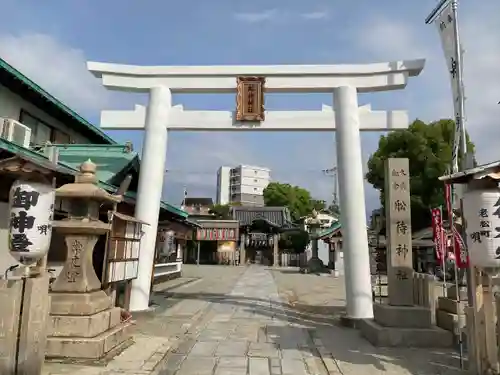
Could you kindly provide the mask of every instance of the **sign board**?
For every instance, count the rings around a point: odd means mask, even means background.
[[[203,241],[238,241],[238,231],[233,228],[197,228],[197,234],[196,239]]]
[[[264,91],[265,77],[237,77],[236,120],[239,121],[264,121],[265,117],[264,102]]]
[[[105,282],[109,283],[113,283],[137,278],[140,250],[140,245],[142,234],[142,227],[143,223],[132,217],[115,212],[113,212],[112,225],[112,229],[108,240],[106,272]]]
[[[465,193],[463,199],[464,216],[467,224],[466,230],[468,247],[471,266],[490,268],[496,268],[500,267],[500,190],[496,188],[487,190],[472,190]]]
[[[413,306],[413,273],[411,220],[410,197],[409,162],[407,158],[390,158],[386,161],[385,182],[386,205],[387,257],[388,293],[389,304],[400,306]]]

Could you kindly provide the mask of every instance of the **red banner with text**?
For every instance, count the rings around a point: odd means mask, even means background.
[[[446,255],[445,251],[445,247],[446,243],[444,241],[444,237],[445,239],[442,220],[442,212],[441,208],[435,208],[431,210],[432,222],[433,240],[435,245],[436,253],[436,257],[438,261],[442,261]]]
[[[452,241],[454,253],[456,261],[457,268],[461,269],[463,268],[467,268],[469,264],[469,259],[465,245],[461,234],[457,231],[456,226],[453,226],[452,235]],[[452,199],[451,184],[445,184],[445,200],[448,213],[448,219],[451,223],[453,213],[452,208]]]

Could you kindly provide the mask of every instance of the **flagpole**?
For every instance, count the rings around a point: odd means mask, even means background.
[[[450,73],[457,82],[454,98],[455,124],[453,151],[452,169],[453,173],[466,170],[469,166],[469,159],[467,156],[467,143],[465,121],[465,102],[462,72],[462,51],[460,42],[458,16],[458,0],[441,0],[425,20],[426,24],[433,22],[440,16],[445,8],[451,5],[451,13],[453,33],[454,56],[451,56],[451,66]],[[457,194],[458,186],[454,185],[452,188],[451,200],[452,198],[452,207],[459,203],[462,222],[462,226],[461,235],[464,247],[468,252],[467,243],[466,225],[463,213],[462,195],[463,189]],[[467,286],[468,306],[474,306],[474,291],[470,288],[473,274],[470,264],[465,270],[465,275]],[[461,293],[458,289],[457,293]],[[457,161],[460,160],[460,165]]]
[[[462,52],[459,33],[458,16],[458,0],[452,0],[451,7],[452,5],[453,19],[454,39],[456,50],[456,56],[455,60],[457,65],[457,78],[458,84],[457,91],[459,102],[458,111],[456,121],[458,121],[460,125],[460,145],[459,149],[461,160],[460,167],[460,171],[463,171],[467,169],[467,144],[466,135],[465,118],[464,114],[465,110],[463,81],[462,76]]]
[[[460,171],[464,171],[468,168],[467,145],[465,121],[464,110],[465,112],[465,106],[464,89],[462,75],[462,51],[460,42],[458,16],[458,0],[452,0],[451,7],[452,5],[453,19],[454,39],[456,47],[457,77],[458,83],[457,92],[459,100],[459,104],[457,118],[456,120],[459,121],[460,127],[460,144],[459,151],[461,160],[460,167]],[[470,286],[472,285],[472,269],[470,265],[465,270],[466,281],[468,286],[467,288],[468,306],[474,306],[474,292]],[[467,244],[466,224],[463,211],[461,211],[462,220],[461,233],[465,248],[468,249]],[[459,197],[459,203],[462,199],[462,196]]]

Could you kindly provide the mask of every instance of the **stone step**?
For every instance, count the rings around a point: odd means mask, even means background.
[[[458,335],[460,328],[463,332],[465,329],[466,322],[466,318],[463,313],[459,315],[446,311],[442,310],[438,310],[436,316],[437,324],[439,327],[451,332],[455,335]]]
[[[129,322],[125,323],[121,323],[110,329],[92,338],[80,337],[47,337],[46,354],[46,358],[64,358],[87,359],[99,359],[104,357],[107,353],[131,339],[131,332],[132,324]]]
[[[441,310],[446,311],[453,314],[457,314],[464,315],[464,308],[466,304],[466,302],[462,301],[460,303],[456,300],[451,298],[443,297],[439,297],[438,300],[438,310]]]

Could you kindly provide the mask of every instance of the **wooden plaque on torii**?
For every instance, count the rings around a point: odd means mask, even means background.
[[[243,76],[237,78],[236,116],[236,121],[265,121],[264,96],[265,77],[253,77]]]

